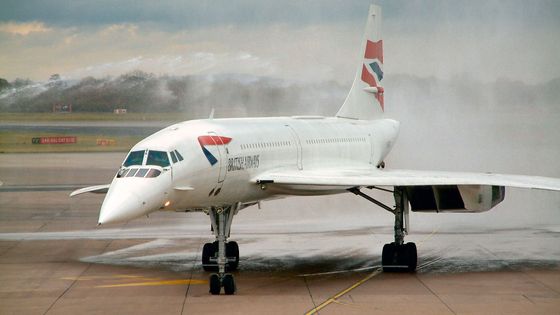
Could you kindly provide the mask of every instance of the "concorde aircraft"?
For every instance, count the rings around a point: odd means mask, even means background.
[[[144,139],[133,147],[110,184],[83,188],[73,192],[71,196],[87,192],[106,193],[99,216],[99,225],[131,220],[158,211],[198,211],[209,216],[215,242],[204,244],[202,252],[202,265],[205,271],[212,271],[209,282],[210,294],[234,294],[237,288],[231,272],[239,267],[239,248],[236,242],[228,240],[234,216],[242,209],[255,205],[263,200],[295,195],[304,196],[352,193],[364,198],[394,214],[394,242],[384,245],[382,253],[382,266],[384,271],[415,271],[417,263],[417,252],[415,243],[405,243],[409,210],[423,212],[481,212],[489,210],[504,200],[506,186],[560,191],[560,179],[487,173],[470,173],[385,169],[384,160],[397,140],[399,121],[384,117],[383,60],[383,43],[380,36],[381,8],[372,4],[369,10],[365,33],[361,45],[358,67],[352,87],[342,106],[334,117],[305,116],[261,118],[208,119],[187,121],[170,126]],[[395,201],[394,207],[383,204],[363,191],[370,190],[393,193]]]

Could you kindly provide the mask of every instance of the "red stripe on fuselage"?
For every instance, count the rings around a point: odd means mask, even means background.
[[[377,58],[382,64],[383,62],[383,45],[382,40],[380,40],[376,42],[374,42],[367,40],[365,53],[364,58],[367,59],[375,59]]]
[[[201,145],[223,145],[227,144],[231,142],[232,138],[220,136],[205,135],[207,136],[200,136],[199,135],[198,140]]]

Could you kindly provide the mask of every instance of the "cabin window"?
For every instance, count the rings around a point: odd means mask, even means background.
[[[167,152],[161,151],[156,151],[150,150],[148,154],[146,165],[155,165],[159,166],[164,167],[170,166],[169,158],[168,157]]]
[[[131,151],[123,164],[125,167],[133,165],[142,165],[144,155],[144,151],[133,151],[132,153]]]

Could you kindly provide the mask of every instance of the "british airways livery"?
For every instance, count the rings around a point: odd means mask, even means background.
[[[110,184],[83,188],[73,192],[71,196],[87,192],[106,193],[97,222],[101,225],[130,220],[158,211],[195,211],[208,215],[215,241],[204,244],[202,255],[202,267],[210,272],[210,294],[234,294],[237,288],[231,272],[239,267],[239,248],[237,243],[229,240],[233,219],[238,212],[263,200],[297,195],[304,196],[334,194],[351,192],[394,214],[394,242],[385,245],[382,254],[383,271],[415,271],[417,263],[417,252],[415,243],[405,243],[409,210],[424,212],[481,212],[489,210],[505,199],[505,187],[512,187],[560,191],[560,179],[530,176],[504,175],[489,173],[470,173],[385,169],[384,161],[398,137],[399,121],[384,117],[383,60],[383,44],[380,33],[381,9],[377,6],[371,6],[369,12],[353,85],[339,111],[332,117],[307,116],[293,117],[215,119],[187,121],[170,126],[142,140],[132,148]],[[387,206],[363,191],[374,190],[381,192],[389,192],[394,196],[395,206]]]

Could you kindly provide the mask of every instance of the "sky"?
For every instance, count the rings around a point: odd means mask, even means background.
[[[10,80],[22,77],[45,82],[53,73],[60,73],[64,78],[77,79],[88,76],[113,76],[138,69],[159,75],[244,74],[310,82],[333,81],[344,83],[352,81],[357,65],[360,43],[370,1],[361,0],[351,1],[318,0],[304,1],[272,1],[244,0],[238,1],[144,0],[132,1],[2,0],[0,15],[0,77]],[[383,31],[386,74],[406,74],[424,77],[451,78],[467,76],[482,81],[492,81],[503,78],[528,83],[541,83],[560,76],[560,1],[533,1],[457,1],[431,0],[421,1],[379,1],[383,9]]]

